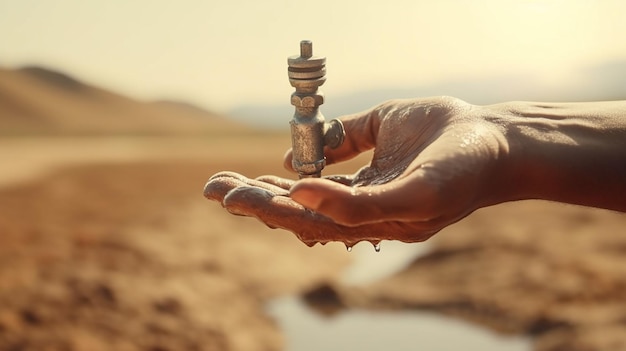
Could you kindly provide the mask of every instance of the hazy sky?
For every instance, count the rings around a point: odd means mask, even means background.
[[[504,74],[535,75],[547,83],[568,81],[582,67],[617,58],[626,58],[626,1],[618,0],[472,0],[388,1],[324,0],[295,1],[273,0],[168,1],[148,0],[38,0],[0,0],[0,66],[10,67],[36,63],[60,70],[92,83],[141,99],[170,98],[183,99],[221,112],[241,103],[288,103],[292,90],[286,77],[286,57],[299,53],[299,40],[308,38],[314,42],[314,52],[327,57],[327,81],[322,89],[328,96],[371,88],[415,86],[458,77],[490,76]]]

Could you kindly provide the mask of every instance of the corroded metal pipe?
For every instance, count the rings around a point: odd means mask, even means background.
[[[327,123],[319,110],[319,106],[324,103],[324,94],[317,89],[325,82],[326,69],[325,65],[326,61],[325,57],[313,56],[311,41],[303,40],[300,44],[300,55],[288,57],[288,74],[290,83],[296,90],[291,96],[291,104],[295,106],[295,112],[293,118],[290,122],[291,127],[292,147],[293,158],[292,163],[293,168],[298,172],[300,178],[319,177],[326,164],[324,153],[324,147],[336,148],[342,144],[345,136],[345,132],[341,121],[334,119]]]

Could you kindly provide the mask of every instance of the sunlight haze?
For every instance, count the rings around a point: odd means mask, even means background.
[[[300,39],[313,40],[314,53],[327,57],[327,82],[322,89],[329,96],[383,87],[404,87],[427,84],[453,78],[502,75],[533,75],[547,84],[576,83],[576,72],[585,67],[614,59],[626,59],[626,46],[623,42],[626,26],[623,16],[626,5],[623,1],[495,0],[471,1],[325,1],[305,2],[276,0],[262,1],[69,1],[5,1],[0,1],[0,66],[7,67],[35,64],[64,72],[93,84],[141,99],[175,99],[187,101],[212,110],[226,111],[242,103],[287,103],[292,90],[286,77],[287,57],[298,53]]]

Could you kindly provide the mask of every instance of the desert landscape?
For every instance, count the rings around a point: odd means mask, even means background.
[[[300,296],[311,308],[329,316],[350,310],[430,312],[454,317],[502,334],[527,336],[534,351],[626,350],[626,216],[621,213],[539,201],[509,203],[480,210],[429,240],[429,250],[393,275],[359,286],[344,283],[340,275],[354,260],[341,244],[307,247],[286,231],[270,229],[252,219],[233,216],[201,195],[208,176],[227,169],[251,176],[270,174],[293,177],[282,169],[282,155],[289,146],[288,132],[260,131],[191,105],[175,101],[139,102],[49,69],[33,66],[17,69],[0,68],[0,315],[0,350],[117,350],[140,351],[207,350],[289,350],[281,325],[266,312],[267,302],[280,296]],[[328,173],[351,173],[368,160],[366,156],[328,169]],[[394,255],[383,243],[382,255]]]

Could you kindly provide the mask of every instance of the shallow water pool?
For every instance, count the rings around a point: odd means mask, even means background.
[[[268,313],[275,318],[286,336],[286,351],[382,350],[397,351],[422,349],[431,351],[470,350],[493,351],[531,351],[531,341],[524,337],[504,336],[461,320],[429,312],[411,311],[390,312],[351,310],[343,311],[331,317],[322,316],[309,308],[297,297],[290,296],[273,300],[267,306]],[[394,242],[383,242],[380,253],[375,252],[372,246],[367,243],[361,243],[355,246],[350,255],[354,255],[355,262],[344,272],[343,281],[347,284],[364,284],[394,273],[428,250],[427,244],[406,244]]]

